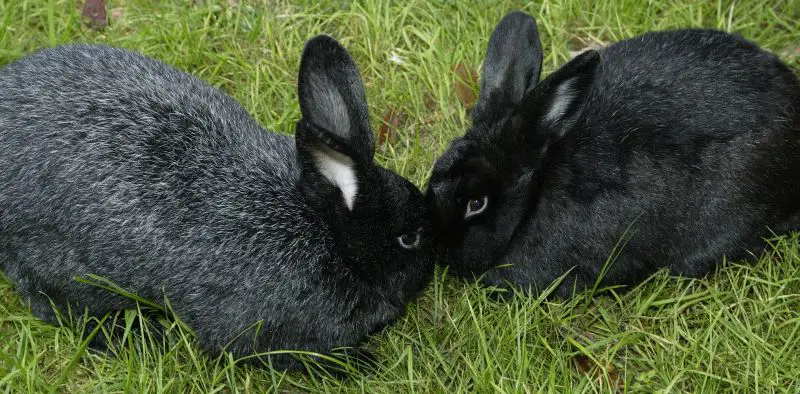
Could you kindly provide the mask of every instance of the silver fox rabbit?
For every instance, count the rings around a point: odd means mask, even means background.
[[[88,310],[90,317],[135,307],[131,300],[72,279],[97,274],[140,296],[163,304],[165,295],[175,313],[196,331],[200,347],[215,354],[225,347],[238,357],[271,350],[298,350],[327,353],[336,347],[353,346],[403,313],[406,305],[430,279],[435,265],[428,212],[421,192],[407,180],[373,163],[374,144],[361,77],[351,57],[333,38],[322,35],[307,41],[301,60],[298,91],[302,117],[297,124],[295,138],[266,131],[232,98],[191,76],[152,59],[125,50],[95,45],[70,45],[40,51],[0,69],[0,266],[38,317],[51,322],[57,321],[51,302],[62,312]],[[302,366],[296,359],[283,353],[269,358],[275,368],[290,369]]]
[[[723,257],[742,260],[762,252],[766,238],[800,229],[800,85],[790,69],[772,55],[740,37],[718,31],[694,29],[652,32],[581,54],[539,82],[543,54],[534,18],[516,11],[499,22],[489,42],[483,69],[480,95],[472,116],[472,125],[463,137],[454,140],[436,163],[426,194],[438,217],[434,222],[452,271],[465,276],[481,276],[485,283],[501,286],[511,283],[536,293],[566,274],[555,294],[563,297],[594,284],[619,241],[621,249],[603,278],[602,285],[635,284],[664,266],[674,274],[699,277],[710,272]]]

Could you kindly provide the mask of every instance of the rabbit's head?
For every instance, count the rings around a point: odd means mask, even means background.
[[[367,103],[361,78],[353,59],[337,41],[327,36],[317,36],[307,42],[302,56],[298,86],[302,117],[296,126],[296,142],[302,173],[298,188],[312,208],[322,216],[330,228],[338,252],[355,275],[396,295],[405,300],[419,291],[431,276],[435,262],[429,211],[418,188],[405,179],[373,162],[375,148],[374,137],[370,127]]]
[[[579,117],[600,59],[599,53],[593,50],[583,53],[539,83],[542,60],[542,50],[535,20],[522,12],[512,12],[499,22],[489,42],[481,78],[481,88],[477,104],[472,113],[472,125],[465,135],[453,141],[435,164],[425,196],[435,211],[434,225],[452,271],[458,274],[479,274],[499,263],[520,222],[534,210],[542,164]]]

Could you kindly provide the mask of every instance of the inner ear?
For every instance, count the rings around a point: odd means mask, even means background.
[[[298,82],[298,95],[302,116],[295,131],[298,158],[301,162],[303,174],[300,183],[308,200],[320,210],[340,209],[342,200],[349,211],[353,211],[359,192],[359,171],[371,169],[374,152],[374,138],[369,123],[369,116],[363,84],[355,63],[347,51],[332,37],[322,35],[312,38],[307,42],[302,54]]]
[[[374,138],[369,122],[368,108],[362,81],[355,63],[346,50],[333,38],[326,36],[317,36],[307,42],[302,55],[298,80],[298,97],[304,124],[311,125],[316,131],[316,138],[335,140],[336,146],[326,143],[339,151],[347,153],[354,160],[362,164],[371,163],[374,153]]]
[[[543,80],[526,99],[523,106],[527,111],[526,116],[529,120],[537,123],[554,134],[547,138],[560,138],[580,112],[591,88],[601,59],[600,54],[593,49],[580,55]]]
[[[525,166],[536,164],[552,145],[564,137],[579,120],[591,93],[596,74],[601,63],[601,54],[593,49],[578,56],[540,82],[524,99],[520,107],[519,116],[510,118],[505,126],[494,130],[492,137],[517,164]]]
[[[543,121],[546,122],[555,122],[563,118],[572,106],[578,94],[578,92],[573,89],[574,80],[569,79],[557,86],[544,116]]]
[[[326,179],[340,191],[346,206],[352,212],[358,192],[358,182],[355,162],[348,156],[335,150],[330,147],[318,142],[311,147],[310,151],[316,170]]]

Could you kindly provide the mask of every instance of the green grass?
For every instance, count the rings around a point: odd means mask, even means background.
[[[176,344],[166,352],[153,351],[142,337],[129,336],[128,345],[115,356],[90,355],[72,330],[46,325],[31,316],[7,280],[0,279],[0,392],[260,392],[272,389],[294,392],[455,392],[612,391],[618,389],[646,392],[800,392],[800,252],[797,236],[776,240],[774,250],[755,265],[730,264],[705,280],[678,279],[661,273],[631,291],[592,298],[582,294],[565,302],[518,296],[507,302],[492,301],[485,289],[440,274],[402,320],[369,340],[382,362],[380,371],[343,382],[238,366],[229,358],[209,359],[198,353],[190,335],[179,327],[171,332]],[[423,187],[435,157],[443,151],[448,141],[464,131],[468,122],[464,107],[455,94],[453,66],[461,62],[478,69],[493,25],[509,10],[522,8],[537,17],[545,51],[545,74],[567,60],[568,52],[596,42],[611,42],[654,29],[704,26],[738,32],[776,53],[795,68],[800,67],[800,1],[611,1],[555,0],[523,5],[510,2],[408,1],[403,2],[287,1],[109,1],[110,26],[100,33],[84,27],[74,0],[0,0],[0,65],[40,48],[70,42],[103,42],[143,52],[196,75],[235,96],[266,128],[289,133],[299,113],[295,90],[299,57],[304,41],[317,33],[333,34],[350,50],[362,72],[376,133],[388,107],[401,113],[397,136],[378,150],[377,160]]]

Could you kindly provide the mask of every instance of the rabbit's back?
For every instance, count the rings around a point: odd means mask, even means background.
[[[796,80],[791,71],[774,56],[740,37],[710,30],[689,29],[650,33],[617,43],[601,51],[602,60],[596,78],[595,88],[586,107],[589,116],[608,121],[620,120],[620,124],[639,124],[650,142],[654,137],[664,142],[673,141],[679,143],[704,135],[717,138],[729,137],[743,130],[762,130],[775,124],[784,129],[790,117],[797,119],[797,108],[800,97]],[[617,133],[626,133],[625,127],[615,127]],[[671,133],[659,133],[668,128]],[[634,136],[642,134],[626,131]]]
[[[301,275],[285,265],[297,260],[313,266],[315,248],[324,246],[326,229],[298,196],[295,185],[298,175],[293,138],[264,131],[237,102],[207,84],[154,60],[124,50],[102,46],[74,45],[44,50],[0,70],[0,218],[0,240],[22,260],[54,260],[36,267],[41,276],[65,280],[88,273],[114,278],[118,284],[151,299],[159,299],[160,285],[167,285],[174,297],[199,297],[237,297],[243,288],[264,287],[254,273],[278,282],[294,283],[288,276]],[[240,295],[242,303],[258,295]],[[19,281],[24,273],[9,273]],[[8,270],[23,269],[24,264],[18,264]],[[75,291],[89,291],[84,287],[74,287]],[[183,288],[203,289],[190,293]]]
[[[622,283],[635,283],[666,262],[676,274],[695,275],[706,273],[720,255],[743,259],[763,245],[760,238],[800,228],[800,181],[800,88],[790,69],[780,63],[775,56],[738,37],[704,29],[649,33],[602,49],[602,60],[575,130],[557,145],[551,166],[546,167],[540,205],[526,233],[531,239],[517,246],[522,251],[529,242],[553,246],[539,248],[539,259],[580,262],[583,267],[577,274],[590,283],[603,267],[596,260],[586,261],[586,256],[605,258],[621,238],[624,251],[609,276]],[[563,239],[544,239],[547,232],[562,234]]]
[[[196,206],[213,195],[233,186],[234,180],[254,177],[263,181],[261,188],[291,192],[297,173],[293,138],[264,131],[235,100],[205,83],[154,60],[122,49],[89,45],[70,45],[42,51],[0,70],[0,166],[5,169],[0,175],[5,191],[0,198],[33,205],[46,203],[51,210],[60,202],[65,212],[96,203],[108,210],[116,204],[140,203],[155,211],[172,201],[177,209],[212,208]],[[26,194],[35,192],[63,199],[24,198]]]
[[[601,52],[602,59],[579,126],[566,144],[574,144],[569,162],[575,167],[591,172],[593,176],[583,187],[623,188],[648,190],[674,202],[709,203],[712,196],[747,199],[741,203],[779,203],[797,208],[800,186],[790,181],[800,169],[800,86],[794,74],[774,56],[740,37],[710,30],[689,29],[650,33],[612,45]],[[696,200],[681,194],[691,190],[699,194]],[[666,188],[677,193],[671,196],[663,195]]]
[[[96,45],[68,45],[41,51],[0,69],[0,117],[3,158],[22,159],[36,157],[36,162],[43,162],[42,153],[47,152],[46,159],[80,161],[92,159],[93,168],[128,164],[137,159],[155,166],[182,159],[205,156],[209,159],[270,157],[269,175],[282,179],[296,178],[293,138],[266,132],[248,115],[247,111],[227,95],[199,80],[153,59],[123,49]]]

